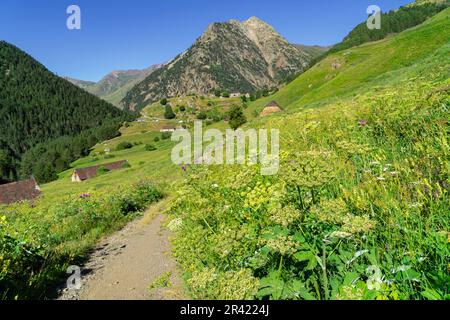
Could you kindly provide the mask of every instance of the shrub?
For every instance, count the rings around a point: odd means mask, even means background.
[[[234,130],[236,130],[241,126],[247,122],[247,120],[245,116],[241,107],[237,106],[233,106],[229,113],[229,121],[230,127]]]
[[[154,140],[155,143],[157,143],[161,140],[160,139],[159,137],[155,137]]]
[[[204,113],[203,111],[197,114],[197,119],[200,120],[205,120],[207,119],[207,115],[205,111]]]
[[[145,146],[145,150],[148,151],[154,151],[158,149],[152,144],[148,144]]]
[[[125,162],[124,164],[123,162],[122,169],[132,168],[131,167],[131,166],[129,162]]]
[[[166,98],[164,98],[160,100],[160,104],[164,106],[166,106],[168,103],[168,99]]]
[[[219,121],[223,120],[223,116],[221,114],[217,113],[213,115],[212,118],[213,122],[221,122]]]
[[[121,142],[117,145],[116,150],[116,151],[120,151],[133,148],[133,144],[127,141],[122,141],[124,142]]]
[[[165,108],[165,112],[164,115],[165,119],[172,120],[170,119],[174,119],[176,118],[176,114],[173,112],[172,108],[168,103]]]
[[[163,132],[161,136],[162,141],[163,140],[167,140],[171,139],[172,135],[172,133],[170,132]]]

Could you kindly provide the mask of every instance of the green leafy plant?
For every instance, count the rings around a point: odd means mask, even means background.
[[[123,141],[119,143],[116,148],[116,151],[120,151],[133,148],[133,144],[127,141]]]
[[[145,150],[148,151],[154,151],[158,149],[152,144],[148,144],[145,146]]]
[[[151,290],[165,288],[170,288],[172,287],[172,283],[171,279],[172,275],[172,272],[169,272],[165,273],[159,277],[150,284],[149,283],[148,289]]]
[[[232,129],[235,130],[237,129],[247,122],[247,120],[245,116],[241,107],[237,106],[233,106],[231,110],[230,110],[228,114],[229,118],[229,124]]]

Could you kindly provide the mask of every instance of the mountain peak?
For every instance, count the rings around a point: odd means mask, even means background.
[[[123,105],[132,110],[138,110],[153,102],[165,97],[181,96],[192,93],[206,95],[218,89],[234,92],[249,93],[262,89],[275,87],[287,77],[304,69],[312,58],[305,52],[289,43],[286,39],[276,32],[274,28],[257,17],[252,17],[244,21],[232,20],[210,24],[204,33],[192,46],[169,63],[150,75],[131,90],[123,100]]]
[[[255,16],[254,16],[243,22],[243,25],[248,28],[255,29],[264,29],[272,31],[274,31],[274,28],[268,23]]]
[[[257,25],[263,26],[267,26],[271,27],[268,23],[259,18],[255,16],[253,16],[251,17],[245,21],[244,20],[244,24]]]
[[[242,23],[242,27],[249,38],[250,38],[255,42],[261,44],[265,42],[272,41],[283,42],[286,44],[288,43],[271,25],[265,22],[257,17],[253,16],[247,20]]]

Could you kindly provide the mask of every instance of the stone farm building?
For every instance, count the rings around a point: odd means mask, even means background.
[[[174,126],[163,126],[160,131],[161,133],[170,132],[174,132],[176,131],[176,127]]]
[[[72,182],[80,182],[94,178],[97,176],[97,173],[100,168],[105,168],[110,171],[118,170],[123,168],[129,163],[125,160],[116,162],[113,163],[103,164],[95,166],[84,168],[79,169],[75,169],[72,176]]]
[[[1,185],[0,186],[0,204],[11,204],[17,202],[28,200],[32,200],[38,197],[42,193],[37,183],[34,178],[30,178],[32,179]]]
[[[277,102],[273,101],[270,101],[265,107],[259,116],[264,117],[275,113],[279,113],[283,111],[283,110]]]

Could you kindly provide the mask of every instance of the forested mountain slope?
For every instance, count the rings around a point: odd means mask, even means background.
[[[17,179],[19,175],[19,164],[24,154],[37,144],[49,141],[56,138],[65,137],[69,142],[66,147],[63,155],[54,153],[46,159],[41,153],[39,158],[32,159],[32,167],[44,166],[51,171],[51,177],[55,177],[55,162],[61,162],[58,167],[65,167],[78,156],[82,156],[93,143],[113,136],[128,115],[102,100],[90,94],[67,81],[53,74],[30,56],[11,44],[1,41],[0,47],[0,181],[13,180]],[[87,130],[92,130],[87,136],[76,143],[70,142],[72,138]],[[33,169],[28,168],[24,173],[26,175],[35,173]]]

